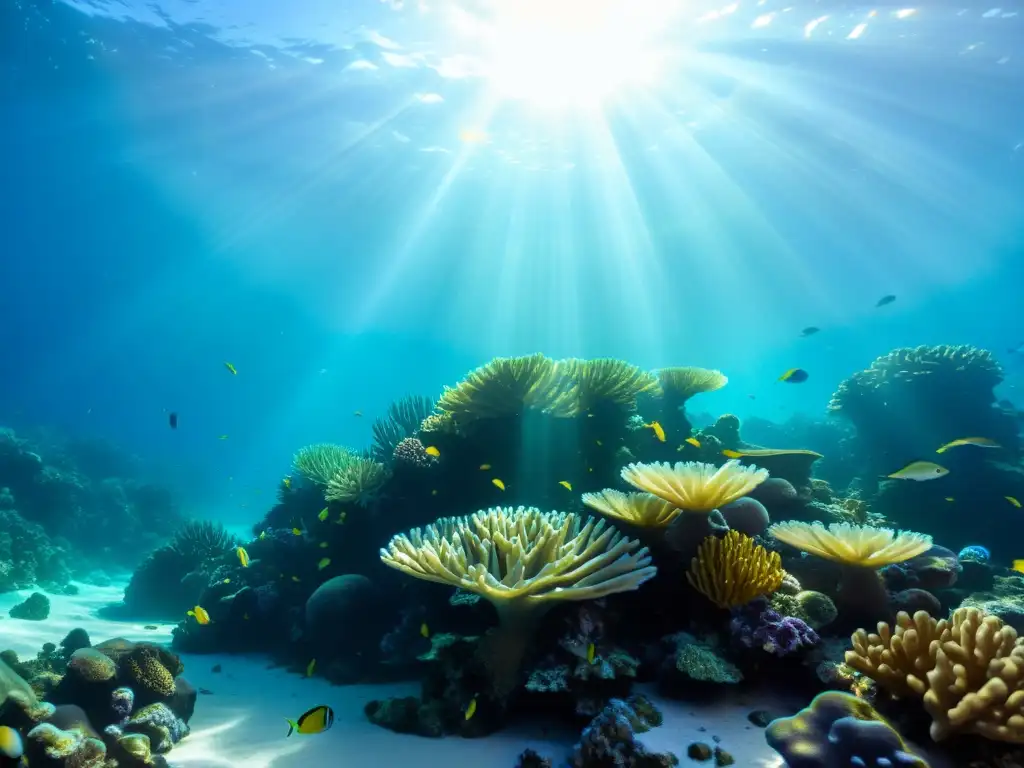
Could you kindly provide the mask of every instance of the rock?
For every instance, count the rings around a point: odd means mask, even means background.
[[[719,767],[729,766],[735,764],[735,759],[731,754],[720,747],[716,745],[714,752],[715,765]]]
[[[767,710],[758,709],[750,712],[747,716],[748,721],[758,727],[765,728],[773,719]]]
[[[712,749],[708,744],[701,742],[693,742],[687,746],[687,756],[692,760],[703,762],[710,760],[714,753]]]
[[[371,581],[363,575],[341,575],[330,579],[319,586],[308,599],[305,606],[305,627],[308,641],[321,659],[353,656],[376,645],[381,633],[371,618],[381,613],[373,604],[375,590]]]
[[[190,720],[194,712],[198,692],[185,678],[179,676],[175,681],[175,690],[167,705],[175,714],[186,723]]]
[[[36,621],[42,621],[48,618],[50,611],[50,601],[46,596],[38,592],[33,592],[25,601],[12,607],[9,612],[11,617],[17,619]]]

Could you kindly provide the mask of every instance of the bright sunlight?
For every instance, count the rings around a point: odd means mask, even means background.
[[[655,49],[656,35],[664,28],[675,4],[670,0],[547,0],[497,0],[490,22],[475,30],[484,44],[487,74],[498,97],[526,101],[545,107],[594,106],[624,85],[642,86],[654,84],[659,72],[659,56]]]

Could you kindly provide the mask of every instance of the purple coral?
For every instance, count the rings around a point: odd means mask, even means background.
[[[430,466],[437,462],[437,458],[427,453],[426,448],[419,439],[412,437],[407,437],[398,442],[394,449],[392,457],[395,462],[423,468]]]
[[[768,653],[778,656],[784,656],[805,647],[817,644],[820,639],[816,632],[801,619],[782,615],[767,606],[766,600],[761,599],[752,602],[734,612],[730,627],[734,637],[747,647],[760,647]]]

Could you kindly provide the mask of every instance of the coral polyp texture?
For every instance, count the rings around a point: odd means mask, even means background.
[[[343,503],[352,502],[362,506],[367,506],[378,497],[389,476],[389,472],[386,466],[375,460],[357,456],[332,476],[327,483],[324,497],[327,502],[336,501]]]
[[[630,410],[634,409],[638,395],[658,391],[658,379],[654,375],[624,361],[613,359],[580,360],[572,359],[560,363],[566,373],[575,383],[575,390],[578,412],[587,411],[601,403],[610,403]]]
[[[720,466],[699,462],[657,462],[649,464],[631,463],[621,470],[622,479],[639,489],[652,494],[687,512],[709,513],[746,495],[769,477],[766,470],[741,465],[738,461],[732,460]]]
[[[948,619],[935,619],[922,610],[911,616],[904,612],[898,613],[895,628],[879,622],[876,634],[858,630],[851,638],[853,649],[845,653],[846,664],[876,682],[895,696],[920,697],[925,709],[932,718],[930,733],[936,742],[956,733],[973,733],[995,741],[1024,743],[1024,640],[1001,619],[976,608],[960,608]]]
[[[743,605],[758,597],[775,592],[782,583],[784,575],[779,554],[775,552],[770,552],[756,543],[753,539],[731,529],[724,537],[708,536],[700,546],[697,556],[692,559],[686,579],[693,587],[720,608],[730,608]]]
[[[728,379],[721,371],[696,367],[669,367],[655,371],[662,396],[667,400],[677,405],[681,405],[697,394],[715,391],[723,387],[728,383]]]
[[[794,521],[773,524],[767,531],[771,536],[804,552],[839,563],[870,568],[877,568],[911,559],[923,553],[932,547],[932,538],[925,534],[910,532],[897,532],[892,529],[844,523],[832,523],[827,528],[820,523],[809,523]]]
[[[582,501],[584,505],[610,518],[632,525],[645,528],[665,528],[683,511],[663,499],[648,493],[626,493],[612,489],[605,489],[599,492],[583,494]]]
[[[296,453],[293,459],[293,468],[298,475],[319,486],[326,486],[338,473],[344,469],[356,458],[356,454],[351,450],[343,446],[329,443],[307,445]]]

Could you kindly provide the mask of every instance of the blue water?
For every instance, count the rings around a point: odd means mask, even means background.
[[[656,81],[612,90],[599,106],[559,107],[500,97],[485,71],[489,37],[473,33],[500,18],[500,4],[390,2],[55,2],[8,0],[0,10],[0,351],[0,423],[14,427],[44,424],[74,435],[101,436],[136,454],[180,493],[193,513],[247,526],[266,508],[251,494],[272,492],[298,446],[319,440],[367,446],[372,419],[401,394],[433,394],[495,355],[615,356],[642,366],[698,365],[725,370],[731,385],[701,401],[700,408],[783,420],[794,413],[820,414],[839,381],[897,345],[976,344],[999,352],[1009,374],[1000,395],[1022,403],[1024,361],[1004,354],[1024,340],[1019,304],[1024,277],[1024,18],[1017,3],[994,9],[933,2],[901,15],[901,6],[701,2],[678,7],[642,49],[666,57]],[[778,375],[797,365],[812,375],[801,387],[777,384]],[[891,292],[898,301],[878,310],[876,300]],[[810,324],[824,330],[809,339],[799,335]]]

